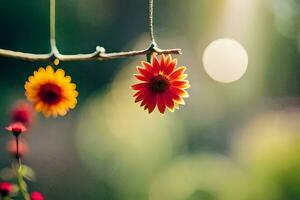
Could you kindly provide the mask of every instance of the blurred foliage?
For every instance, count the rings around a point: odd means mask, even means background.
[[[175,113],[149,115],[132,102],[130,86],[134,81],[132,75],[135,71],[135,67],[143,57],[101,62],[76,62],[60,64],[77,84],[80,95],[77,109],[64,118],[46,119],[40,117],[39,121],[28,135],[31,152],[24,162],[36,170],[37,182],[29,186],[30,190],[43,191],[47,199],[132,200],[225,200],[229,199],[246,200],[260,199],[277,200],[300,200],[299,107],[300,80],[299,43],[299,0],[192,0],[188,1],[174,0],[155,0],[155,24],[157,41],[161,47],[178,47],[183,48],[184,55],[178,57],[178,64],[187,66],[191,86],[189,90],[190,96],[185,106]],[[143,48],[148,45],[147,30],[147,0],[66,0],[57,2],[57,42],[61,53],[74,53],[93,52],[97,44],[103,46],[110,52]],[[49,2],[37,0],[19,1],[1,1],[0,21],[1,25],[0,40],[0,48],[39,53],[49,52]],[[230,37],[240,42],[248,50],[249,64],[247,72],[241,80],[230,84],[221,84],[210,79],[202,68],[202,55],[205,48],[210,42],[221,37]],[[0,102],[0,126],[6,125],[10,105],[18,98],[24,98],[24,82],[34,70],[49,63],[34,63],[4,58],[0,58],[1,69],[0,78],[1,97]],[[9,160],[5,150],[6,137],[1,135],[0,168],[9,167]]]

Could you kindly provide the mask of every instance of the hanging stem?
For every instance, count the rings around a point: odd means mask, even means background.
[[[60,54],[58,49],[56,45],[55,28],[55,18],[56,20],[55,11],[55,0],[50,0],[50,43],[51,49],[50,53],[44,54],[38,54],[21,52],[3,49],[0,49],[0,57],[6,57],[23,60],[32,61],[49,61],[57,59],[61,61],[85,61],[96,60],[100,61],[105,60],[111,60],[120,58],[124,58],[136,56],[141,55],[147,55],[152,53],[163,54],[182,54],[181,49],[162,49],[158,48],[154,38],[153,21],[153,0],[148,0],[148,11],[149,17],[148,15],[149,20],[148,24],[149,28],[151,43],[147,49],[121,52],[106,53],[105,48],[100,46],[97,46],[95,51],[91,53],[78,54],[70,55],[66,55]]]
[[[56,46],[55,25],[55,19],[56,21],[55,12],[56,9],[55,4],[55,0],[50,0],[50,39],[51,53],[52,53],[54,57],[58,57],[59,53],[59,52]]]
[[[150,36],[151,42],[152,44],[156,45],[154,34],[153,21],[153,10],[154,10],[153,8],[154,0],[148,0],[148,23]]]

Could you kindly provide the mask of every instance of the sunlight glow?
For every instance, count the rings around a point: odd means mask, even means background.
[[[203,64],[206,71],[211,78],[219,82],[228,83],[233,82],[239,80],[243,76],[246,71],[248,64],[248,55],[246,51],[242,45],[236,41],[231,39],[224,38],[216,40],[209,44],[209,45],[205,50],[203,56]]]

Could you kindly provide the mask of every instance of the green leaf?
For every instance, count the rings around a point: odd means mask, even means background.
[[[18,170],[19,174],[23,177],[31,181],[35,180],[35,172],[30,167],[25,165],[21,165]]]
[[[12,192],[11,196],[17,196],[18,192],[19,194],[19,190],[20,190],[18,185],[14,184],[12,186]]]

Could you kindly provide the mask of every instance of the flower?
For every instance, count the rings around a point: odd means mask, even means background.
[[[16,158],[20,158],[24,157],[24,156],[28,151],[28,147],[24,140],[19,140],[18,143],[18,149],[17,146],[16,140],[13,139],[8,142],[8,144],[7,149],[10,154],[14,157]]]
[[[0,183],[0,192],[2,197],[4,197],[9,196],[12,192],[13,189],[12,184],[11,184],[7,182],[4,181]]]
[[[31,125],[34,120],[34,111],[32,105],[26,101],[20,100],[22,101],[18,101],[12,108],[10,113],[11,115],[11,121],[14,122],[18,122],[22,123],[27,127],[31,126]]]
[[[71,109],[75,108],[77,101],[78,92],[76,90],[76,85],[73,83],[71,83],[71,76],[65,76],[64,70],[60,69],[54,71],[52,67],[48,66],[46,69],[41,67],[38,71],[35,71],[33,76],[30,76],[25,84],[26,95],[29,101],[33,102],[35,110],[43,113],[45,117],[53,116],[55,117],[59,115],[63,116]]]
[[[30,195],[31,200],[44,200],[44,197],[42,193],[38,192],[32,192]]]
[[[160,62],[155,54],[152,57],[151,63],[147,62],[142,62],[143,67],[137,67],[137,71],[140,73],[133,75],[142,82],[131,86],[133,87],[131,88],[137,91],[134,95],[135,99],[135,102],[141,102],[141,106],[150,113],[157,107],[160,113],[164,114],[166,107],[172,112],[177,108],[178,110],[179,104],[185,104],[183,99],[189,96],[185,89],[190,88],[189,82],[186,80],[187,74],[184,74],[186,67],[182,66],[176,68],[177,60],[172,58],[170,55],[166,56],[162,54]]]
[[[16,135],[18,135],[22,133],[27,131],[27,129],[23,124],[19,122],[14,122],[16,123],[12,123],[7,127],[5,128],[6,130],[11,132]]]

